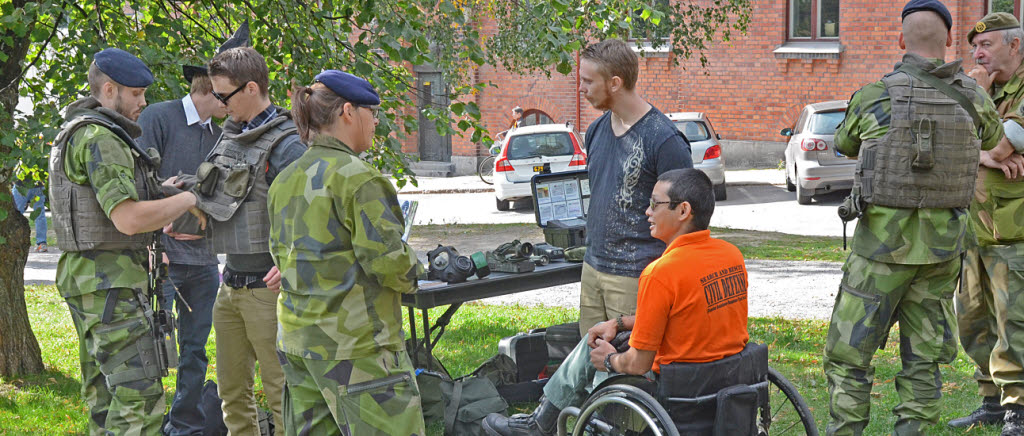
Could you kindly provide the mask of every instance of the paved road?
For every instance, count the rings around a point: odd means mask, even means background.
[[[792,234],[828,236],[842,236],[842,225],[836,214],[836,208],[849,192],[843,191],[817,196],[811,205],[799,205],[795,200],[795,193],[786,192],[785,185],[759,184],[728,186],[728,200],[716,203],[716,209],[711,222],[711,226],[766,231],[774,231]],[[419,204],[416,220],[417,225],[435,224],[536,223],[532,203],[525,201],[517,202],[515,211],[502,212],[496,211],[494,194],[489,192],[450,194],[399,194],[402,200],[417,200]],[[855,223],[851,223],[847,230],[852,234]]]

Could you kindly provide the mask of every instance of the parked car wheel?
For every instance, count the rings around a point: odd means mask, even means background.
[[[803,187],[797,181],[795,188],[797,199],[798,204],[805,205],[811,204],[812,202],[813,191],[808,192],[809,190]]]
[[[505,200],[497,199],[496,197],[496,207],[498,211],[506,211],[510,210],[509,202]]]
[[[796,190],[796,186],[793,182],[789,176],[789,173],[787,169],[786,174],[786,188],[788,192],[795,192]]]
[[[725,201],[727,198],[726,184],[722,183],[713,187],[714,191],[715,201]]]

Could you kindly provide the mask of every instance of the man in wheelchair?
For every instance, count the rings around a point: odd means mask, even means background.
[[[593,326],[546,384],[541,404],[532,414],[509,417],[492,413],[485,418],[482,425],[488,434],[500,436],[554,435],[557,419],[561,409],[582,404],[594,387],[614,373],[642,375],[654,380],[662,365],[677,362],[711,362],[739,353],[747,343],[747,273],[742,255],[734,245],[710,237],[708,227],[715,205],[712,183],[703,172],[693,169],[678,169],[662,173],[653,189],[647,214],[652,236],[665,242],[667,247],[663,255],[646,267],[641,276],[636,314],[606,321]],[[630,331],[630,339],[618,351],[612,343],[617,334]]]

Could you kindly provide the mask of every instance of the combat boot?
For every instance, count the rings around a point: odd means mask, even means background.
[[[553,436],[556,431],[557,419],[561,411],[545,398],[542,398],[539,407],[530,414],[517,414],[509,417],[496,413],[491,413],[484,418],[482,426],[486,433],[492,436]]]
[[[1002,429],[1001,436],[1024,436],[1024,406],[1016,404],[1010,404],[1005,407],[1004,425]]]
[[[949,421],[948,426],[954,428],[968,428],[972,426],[1002,424],[1007,409],[1000,405],[1000,400],[998,396],[984,397],[981,406],[967,416],[955,419]]]

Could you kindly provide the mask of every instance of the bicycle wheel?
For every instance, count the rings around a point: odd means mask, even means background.
[[[488,156],[483,159],[479,164],[477,173],[481,180],[485,183],[489,185],[493,184],[493,176],[494,164],[495,160],[494,156]]]
[[[793,384],[774,368],[768,367],[769,387],[768,385],[769,403],[761,408],[761,419],[759,423],[759,436],[776,435],[800,435],[817,436],[818,432],[814,418],[806,403]]]

